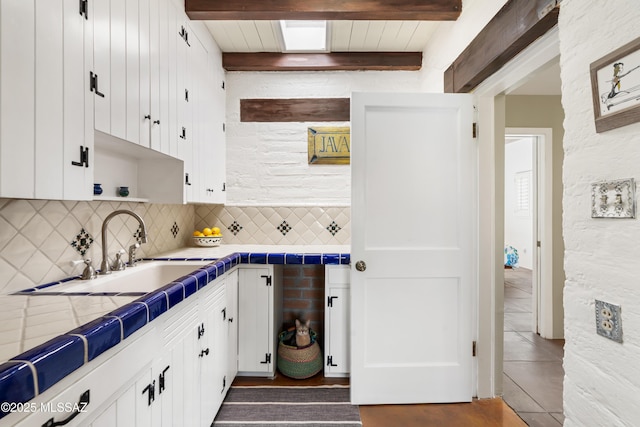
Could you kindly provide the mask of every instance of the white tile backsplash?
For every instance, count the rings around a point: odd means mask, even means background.
[[[307,206],[290,207],[276,206],[218,206],[200,205],[195,208],[195,228],[201,230],[205,227],[217,226],[222,229],[223,242],[231,244],[302,244],[307,245],[322,244],[341,245],[350,244],[350,207],[329,207]],[[334,221],[340,228],[334,235],[327,229]],[[284,233],[277,228],[282,225],[284,220],[289,225],[290,230]],[[242,228],[235,233],[232,225],[235,221]]]
[[[78,274],[82,271],[83,266],[71,267],[70,261],[82,259],[82,255],[71,245],[83,228],[94,239],[84,257],[91,258],[94,266],[98,268],[102,257],[101,248],[101,228],[104,218],[116,209],[128,209],[140,214],[145,221],[149,235],[149,241],[141,246],[137,253],[138,257],[150,256],[188,245],[194,222],[194,207],[190,205],[164,205],[124,202],[85,202],[41,200],[0,199],[0,295],[6,294]],[[126,249],[135,242],[133,236],[139,225],[131,216],[119,215],[110,222],[108,233],[109,253],[113,254],[121,248]],[[179,231],[175,237],[170,229],[176,223]]]
[[[146,221],[149,240],[137,250],[137,257],[147,257],[190,245],[192,232],[207,226],[217,226],[221,228],[225,244],[344,245],[350,243],[350,207],[286,206],[260,206],[172,205],[106,201],[84,202],[45,200],[26,200],[0,199],[0,296],[81,273],[84,265],[72,267],[70,261],[82,259],[81,254],[71,245],[83,228],[93,240],[84,257],[91,258],[94,267],[98,268],[101,260],[101,228],[104,218],[116,209],[127,209],[136,212]],[[134,241],[133,235],[139,226],[133,217],[120,215],[110,221],[108,233],[108,251],[112,255],[120,249],[127,249]],[[291,229],[285,234],[277,229],[285,220]],[[333,236],[328,228],[334,221],[340,228]],[[236,235],[229,228],[235,221],[239,225]],[[174,227],[178,230],[174,238]]]

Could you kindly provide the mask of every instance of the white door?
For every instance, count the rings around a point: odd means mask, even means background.
[[[476,149],[472,134],[473,105],[471,95],[433,94],[391,94],[353,93],[352,98],[352,175],[351,370],[351,396],[353,404],[464,402],[472,399],[472,290],[476,285]]]

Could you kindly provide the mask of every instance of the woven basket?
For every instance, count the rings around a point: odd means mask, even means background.
[[[311,344],[307,346],[299,348],[298,347],[284,344],[292,338],[294,331],[284,331],[279,336],[279,343],[278,350],[277,367],[283,375],[296,379],[304,379],[309,378],[315,375],[323,369],[323,358],[321,350],[316,340],[315,332],[311,331]]]

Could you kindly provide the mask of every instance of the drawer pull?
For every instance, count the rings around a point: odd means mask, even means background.
[[[49,427],[62,426],[67,424],[70,422],[78,415],[82,412],[84,412],[90,401],[90,390],[86,390],[80,397],[77,406],[71,414],[65,419],[57,422],[52,418],[43,424],[42,423],[42,427]]]

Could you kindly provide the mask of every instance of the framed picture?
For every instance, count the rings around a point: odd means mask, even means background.
[[[640,37],[625,45],[591,64],[590,69],[596,131],[599,133],[640,121]]]

